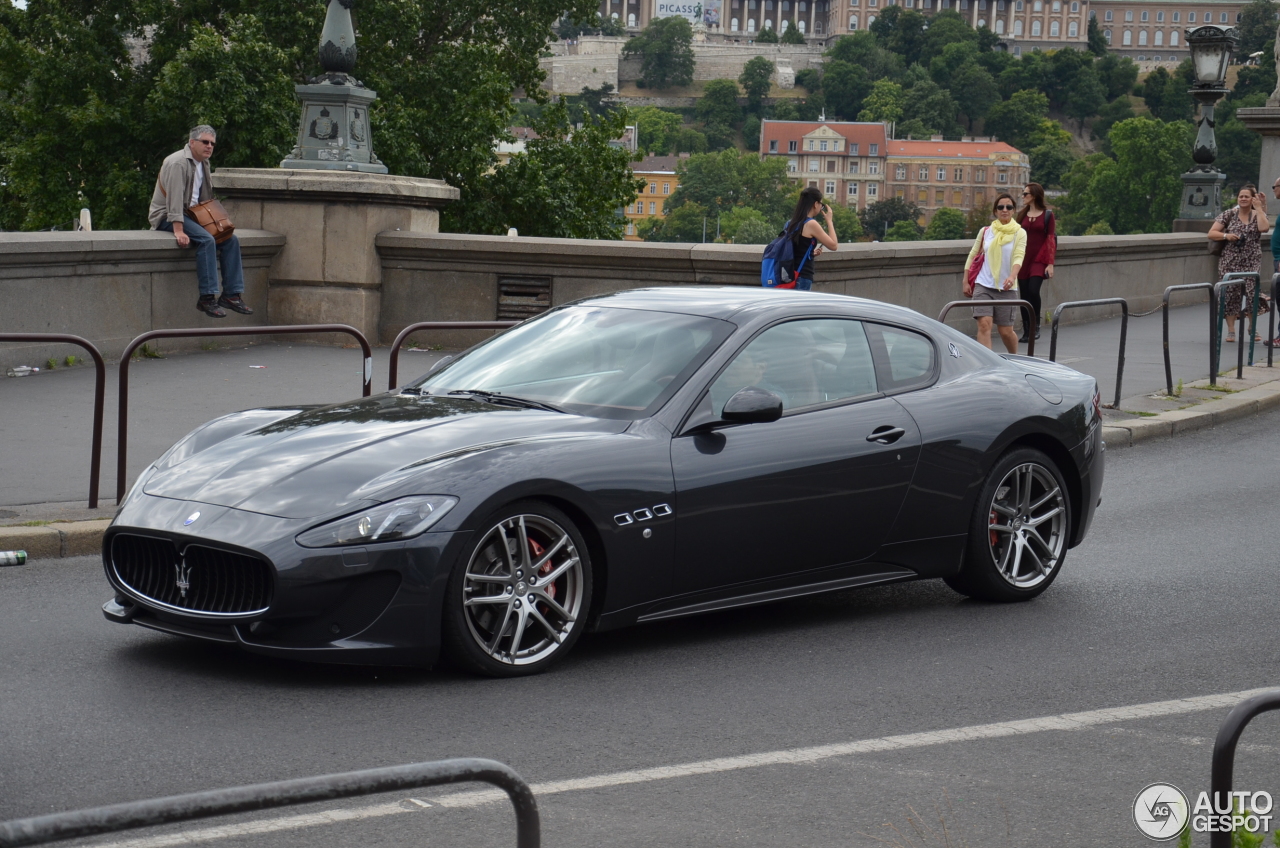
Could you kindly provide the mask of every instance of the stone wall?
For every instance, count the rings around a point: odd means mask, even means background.
[[[498,313],[498,291],[502,279],[549,282],[551,303],[558,304],[605,292],[660,285],[759,285],[760,246],[587,241],[387,232],[375,240],[383,260],[380,338],[386,344],[409,322],[428,320],[494,320]],[[1213,280],[1215,258],[1207,255],[1202,234],[1163,234],[1132,236],[1062,237],[1054,279],[1044,287],[1045,309],[1067,300],[1125,296],[1134,312],[1157,307],[1166,285]],[[817,290],[896,303],[936,317],[946,302],[960,298],[961,270],[971,243],[964,241],[851,244],[816,260]],[[476,342],[483,334],[456,332],[434,334],[429,341],[454,347]],[[1116,307],[1070,310],[1063,322],[1077,322],[1119,313]],[[967,310],[956,309],[947,322],[966,331],[973,326]]]
[[[541,59],[539,64],[547,76],[543,88],[554,94],[579,94],[584,87],[598,89],[608,82],[616,91],[619,83],[619,61],[617,56],[600,55],[576,56],[559,56]]]
[[[126,344],[141,333],[154,329],[202,326],[266,325],[268,268],[286,240],[278,234],[247,229],[239,231],[246,282],[245,299],[259,310],[251,317],[229,312],[227,318],[213,321],[195,310],[198,291],[193,251],[178,248],[172,234],[147,231],[106,231],[71,233],[0,233],[0,333],[62,333],[82,336],[96,344],[107,358],[118,358]],[[43,366],[48,358],[86,357],[84,350],[72,345],[0,344],[0,369],[22,364]],[[165,349],[196,349],[200,339],[163,341]]]
[[[619,52],[624,39],[590,41],[584,37],[575,54],[547,57],[540,60],[540,67],[548,75],[543,87],[553,94],[578,94],[583,87],[597,88],[606,81],[618,88],[619,81],[634,81],[641,76],[641,59],[637,57],[622,58]],[[756,56],[764,56],[785,71],[775,82],[786,87],[788,80],[794,82],[794,72],[822,66],[823,48],[814,46],[762,44],[700,43],[693,46],[695,57],[694,80],[738,79],[747,63]]]

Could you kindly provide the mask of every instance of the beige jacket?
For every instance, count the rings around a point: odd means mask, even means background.
[[[188,144],[181,149],[166,157],[162,165],[153,194],[148,217],[152,229],[158,229],[163,222],[182,222],[191,196],[197,164],[203,168],[203,180],[198,201],[203,202],[213,198],[210,169],[207,161],[203,163],[197,163],[192,154]]]

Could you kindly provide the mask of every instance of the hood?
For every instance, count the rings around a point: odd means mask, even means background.
[[[383,395],[299,412],[193,450],[183,449],[183,442],[161,460],[143,490],[150,495],[213,504],[287,518],[312,518],[414,492],[402,490],[407,482],[429,472],[432,465],[489,450],[532,441],[579,438],[623,432],[630,423],[529,409],[506,408],[464,398],[421,398],[411,395]]]

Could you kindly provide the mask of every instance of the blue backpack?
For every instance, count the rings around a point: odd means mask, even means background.
[[[777,238],[766,246],[763,256],[761,270],[761,283],[764,288],[792,289],[796,288],[800,270],[808,259],[813,249],[812,241],[799,263],[795,263],[794,248],[791,229],[789,225]],[[807,218],[800,225],[801,229],[811,219]]]

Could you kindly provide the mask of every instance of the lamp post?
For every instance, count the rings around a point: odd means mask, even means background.
[[[1221,208],[1222,188],[1227,177],[1214,167],[1217,151],[1215,135],[1214,104],[1228,93],[1225,83],[1227,69],[1233,51],[1239,42],[1235,28],[1212,25],[1205,25],[1185,32],[1196,80],[1189,92],[1200,105],[1197,136],[1193,146],[1192,157],[1197,166],[1181,176],[1184,185],[1179,219],[1174,222],[1174,231],[1208,231]]]

